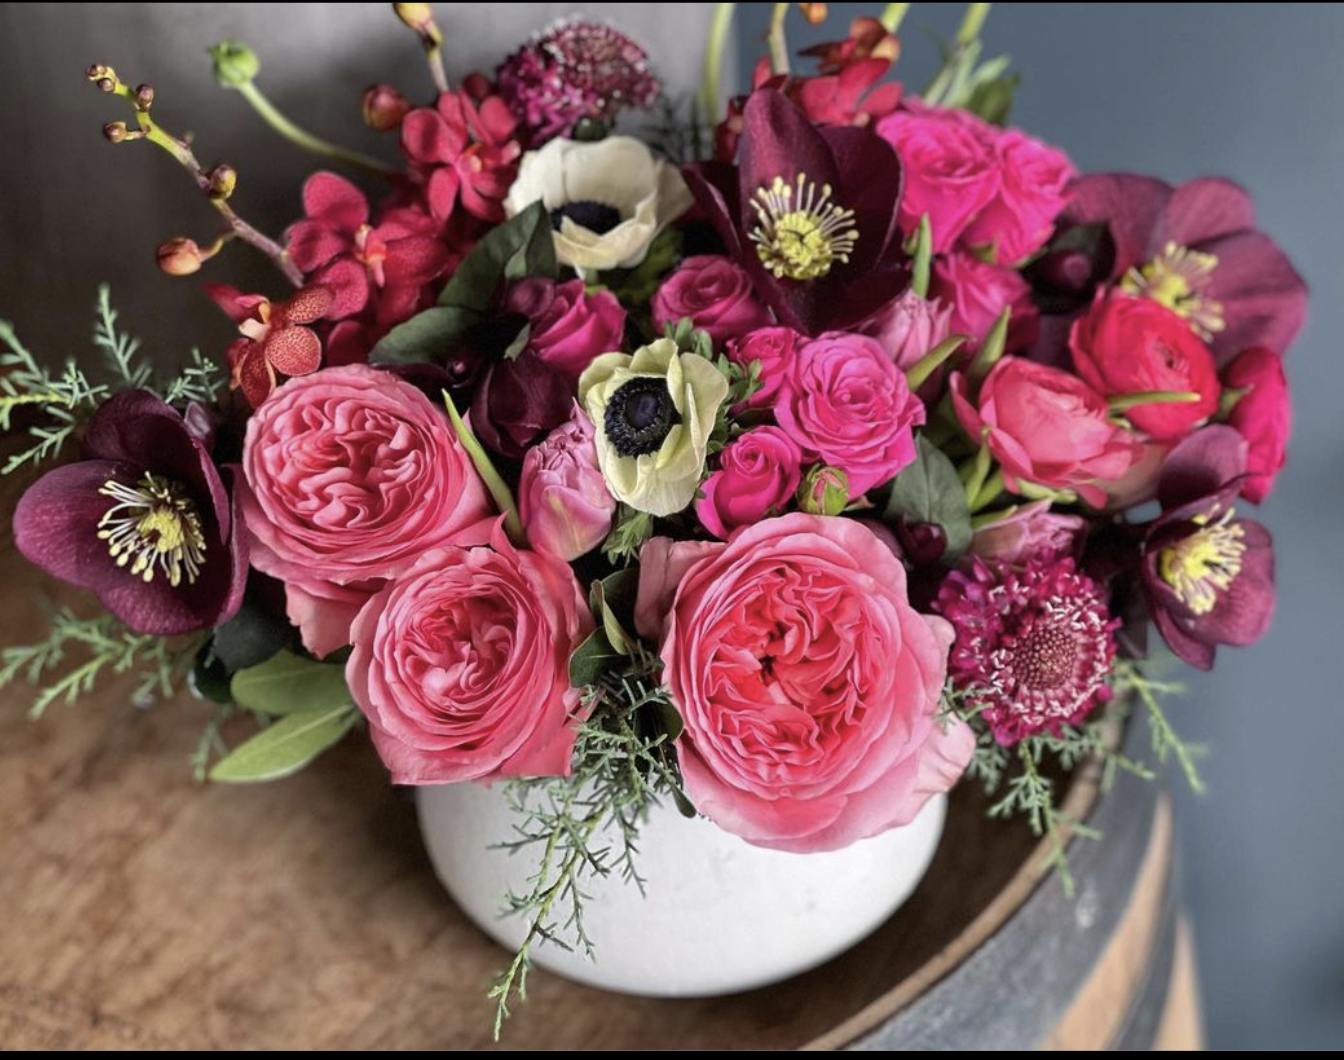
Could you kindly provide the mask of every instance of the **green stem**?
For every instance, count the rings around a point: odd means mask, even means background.
[[[261,91],[254,82],[246,82],[237,86],[238,90],[257,113],[275,132],[301,149],[315,155],[384,176],[393,174],[396,170],[391,166],[373,157],[335,145],[312,134],[300,127],[280,111]]]
[[[791,5],[787,3],[775,3],[773,8],[768,39],[772,72],[776,75],[786,75],[790,73],[790,61],[785,29],[785,22]]]
[[[705,123],[712,127],[719,121],[720,79],[726,45],[736,5],[735,3],[717,3],[715,7],[706,48],[702,82],[701,102]]]
[[[910,390],[915,391],[940,367],[959,350],[966,340],[966,336],[954,335],[945,340],[914,364],[906,373],[906,379]]]
[[[911,6],[909,2],[903,3],[889,3],[880,17],[881,23],[888,32],[895,34],[903,21]]]
[[[992,7],[992,3],[970,3],[955,38],[956,45],[964,46],[973,42],[978,38]]]
[[[1107,403],[1109,411],[1114,414],[1122,413],[1134,407],[1155,404],[1174,404],[1198,402],[1201,398],[1199,394],[1192,392],[1158,391],[1145,391],[1120,395],[1110,398]]]
[[[511,541],[519,548],[527,548],[527,539],[513,495],[507,484],[499,474],[485,450],[461,417],[450,394],[445,389],[442,394],[446,410],[459,441],[468,454],[500,511],[505,517],[504,527]]]
[[[911,289],[922,298],[927,298],[931,275],[932,241],[931,225],[928,213],[922,213],[916,233],[912,258]]]
[[[968,506],[974,505],[989,477],[992,461],[987,445],[981,444],[973,460],[959,469],[959,475],[963,480]]]
[[[1004,354],[1011,315],[1011,308],[1006,306],[991,328],[968,371],[968,377],[973,386],[977,388],[983,383],[993,367]]]
[[[1002,493],[1005,485],[1003,472],[1000,468],[994,472],[981,486],[975,498],[971,500],[969,506],[972,514],[979,512],[994,502]]]

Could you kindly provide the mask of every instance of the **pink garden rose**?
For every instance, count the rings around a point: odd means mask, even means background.
[[[582,280],[574,279],[561,283],[534,277],[521,280],[510,287],[506,300],[506,310],[528,316],[531,325],[528,346],[539,358],[558,370],[573,384],[594,358],[604,353],[618,351],[623,347],[626,315],[615,296],[605,290],[588,293]]]
[[[492,526],[489,545],[453,543],[425,554],[411,569],[372,598],[361,611],[352,628],[354,649],[345,671],[351,693],[368,720],[374,742],[395,783],[423,785],[518,776],[568,775],[580,694],[569,685],[569,655],[594,628],[581,587],[566,562],[543,553],[516,551],[503,531],[501,519]]]
[[[698,255],[686,259],[663,283],[654,296],[652,304],[654,324],[661,330],[667,324],[675,324],[683,318],[690,318],[695,326],[710,335],[716,347],[771,323],[771,316],[765,305],[756,297],[750,278],[742,267],[730,258],[718,255]]]
[[[976,531],[969,551],[982,559],[1016,565],[1024,563],[1038,553],[1058,554],[1071,552],[1078,536],[1085,524],[1080,516],[1052,512],[1050,501],[1042,500],[1020,506],[1010,515],[989,524]]]
[[[977,349],[1004,308],[1012,307],[1006,350],[1013,352],[1026,348],[1036,339],[1040,315],[1031,299],[1029,286],[1018,272],[987,264],[969,254],[955,253],[934,263],[930,294],[952,306],[951,333],[969,335],[968,349]]]
[[[894,146],[902,161],[905,184],[897,216],[903,232],[915,232],[924,213],[929,215],[934,253],[944,254],[954,247],[969,224],[998,195],[1000,184],[999,165],[987,139],[971,117],[958,110],[920,106],[891,113],[877,124],[876,132]]]
[[[1041,248],[1050,237],[1055,220],[1070,199],[1065,188],[1076,173],[1065,153],[1015,129],[999,130],[986,124],[1000,173],[999,190],[961,235],[961,243],[966,246],[996,246],[996,261],[1004,265],[1016,264]]]
[[[744,433],[724,450],[720,459],[720,469],[711,474],[702,485],[702,496],[696,503],[696,513],[704,527],[717,537],[726,539],[732,530],[758,522],[769,514],[781,512],[793,498],[800,484],[802,455],[797,445],[785,432],[776,427],[762,426]]]
[[[1227,420],[1245,439],[1249,446],[1247,464],[1248,476],[1242,484],[1241,494],[1254,503],[1260,503],[1269,495],[1275,479],[1285,462],[1287,444],[1291,430],[1291,404],[1281,358],[1271,350],[1257,346],[1239,355],[1224,372],[1223,383],[1227,388],[1249,390],[1235,404]]]
[[[1086,314],[1073,323],[1068,341],[1077,373],[1093,388],[1108,398],[1150,391],[1188,392],[1198,394],[1197,402],[1147,404],[1129,408],[1124,414],[1133,424],[1159,440],[1173,442],[1183,438],[1217,410],[1221,391],[1212,352],[1184,318],[1152,299],[1116,292],[1098,297]]]
[[[607,488],[598,465],[593,426],[585,414],[576,408],[574,416],[526,453],[522,468],[518,499],[520,515],[529,541],[533,547],[569,562],[597,548],[611,530],[616,502]]]
[[[349,626],[361,605],[387,581],[403,574],[426,552],[490,514],[486,491],[444,413],[417,389],[387,372],[352,364],[291,380],[265,401],[248,423],[238,492],[256,568],[285,582],[290,620],[300,627],[307,649],[321,656],[349,643]]]
[[[902,371],[906,371],[952,334],[952,307],[936,298],[926,299],[907,289],[900,297],[855,327],[856,332],[874,337]]]
[[[925,421],[925,407],[910,390],[903,375],[874,338],[834,331],[806,343],[798,351],[795,364],[778,397],[775,412],[780,427],[800,446],[807,460],[821,462],[846,472],[853,498],[889,480],[915,459],[913,428]]]
[[[968,725],[938,720],[952,631],[944,621],[917,613],[907,599],[905,569],[887,546],[858,521],[795,513],[744,528],[726,544],[648,542],[641,557],[640,605],[647,627],[653,610],[665,606],[660,633],[665,682],[686,725],[677,749],[688,796],[700,813],[755,845],[802,853],[833,850],[910,822],[932,795],[947,791],[964,771],[976,743]]]
[[[727,344],[727,355],[732,362],[746,369],[754,362],[759,362],[760,389],[746,402],[750,408],[772,408],[777,394],[792,371],[798,348],[808,340],[789,327],[773,326],[755,330]]]
[[[1055,489],[1073,489],[1089,504],[1101,508],[1107,499],[1101,483],[1118,481],[1142,455],[1142,446],[1133,435],[1110,422],[1106,400],[1078,378],[1064,371],[1014,357],[1003,357],[990,372],[980,390],[978,407],[971,400],[968,381],[959,372],[952,377],[952,401],[960,422],[973,440],[986,439],[991,455],[1002,465],[1006,487],[1019,493],[1021,481]]]

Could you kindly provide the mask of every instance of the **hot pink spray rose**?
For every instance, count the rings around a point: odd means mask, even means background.
[[[1228,421],[1246,440],[1249,445],[1247,463],[1248,476],[1242,483],[1241,494],[1254,503],[1260,503],[1269,495],[1275,479],[1285,462],[1287,444],[1291,430],[1291,406],[1281,358],[1268,348],[1256,347],[1241,353],[1225,370],[1223,384],[1230,389],[1247,389],[1231,410]]]
[[[601,544],[611,529],[616,503],[606,486],[598,465],[592,422],[577,408],[574,417],[551,432],[539,445],[528,450],[523,462],[518,498],[520,515],[531,546],[567,561],[583,556]]]
[[[580,695],[568,682],[568,656],[594,627],[580,587],[567,563],[546,554],[515,550],[497,521],[488,546],[455,544],[426,553],[411,569],[372,598],[360,612],[352,629],[354,649],[345,671],[351,693],[369,721],[371,736],[395,784],[436,784],[514,776],[568,775]]]
[[[1007,306],[1012,308],[1006,348],[1011,352],[1023,349],[1035,341],[1040,316],[1031,299],[1029,286],[1017,271],[987,264],[970,254],[957,253],[935,261],[930,289],[931,294],[952,307],[950,327],[952,333],[970,336],[969,349],[977,349],[996,320]]]
[[[660,630],[666,682],[686,725],[677,747],[688,795],[697,809],[723,828],[757,845],[802,853],[831,850],[910,822],[931,796],[951,788],[970,760],[975,740],[968,725],[938,720],[951,631],[946,622],[917,613],[907,600],[905,571],[888,546],[857,521],[795,513],[747,527],[725,545],[649,542],[641,559],[639,602],[647,626],[651,611],[671,601]]]
[[[726,539],[732,530],[758,522],[769,514],[782,511],[796,493],[800,484],[802,455],[797,445],[786,433],[776,427],[762,426],[746,432],[730,444],[722,453],[720,469],[711,474],[702,485],[702,497],[696,502],[696,512],[705,528],[717,537]]]
[[[906,371],[952,334],[952,307],[936,298],[926,299],[907,289],[899,298],[854,328],[857,332],[874,337],[902,371]]]
[[[1004,265],[1016,264],[1040,249],[1051,235],[1054,221],[1070,200],[1065,188],[1076,173],[1064,153],[1015,129],[999,130],[985,123],[1000,174],[999,190],[962,234],[962,245],[975,247],[992,246],[996,248],[996,261]]]
[[[779,425],[799,445],[806,457],[846,472],[852,497],[890,480],[915,459],[913,428],[925,421],[925,407],[909,389],[905,378],[874,338],[832,331],[802,345],[774,408]]]
[[[562,373],[572,384],[598,355],[623,349],[626,314],[613,294],[605,290],[588,293],[582,280],[576,279],[560,283],[542,278],[526,278],[512,285],[506,298],[506,310],[528,317],[531,327],[527,345],[538,357]]]
[[[1111,423],[1105,399],[1076,377],[1064,371],[1014,357],[1005,357],[992,369],[981,388],[978,407],[971,401],[967,379],[959,373],[952,376],[952,400],[958,417],[972,440],[986,439],[991,455],[1001,464],[1008,490],[1017,492],[1021,481],[1055,489],[1074,489],[1088,503],[1101,508],[1107,499],[1100,483],[1118,481],[1142,455],[1142,446],[1133,435]]]
[[[758,329],[727,345],[727,355],[732,362],[746,368],[758,361],[760,388],[746,403],[752,408],[771,408],[779,391],[792,370],[798,348],[807,342],[805,337],[788,327],[777,326]]]
[[[771,323],[771,316],[767,308],[755,295],[750,277],[734,260],[720,255],[701,255],[688,258],[665,280],[654,296],[652,305],[654,321],[659,330],[686,317],[711,336],[716,347]]]
[[[291,380],[259,408],[248,424],[238,493],[252,545],[252,565],[286,583],[289,618],[302,629],[305,646],[321,656],[349,643],[349,625],[364,602],[388,580],[403,574],[422,554],[490,514],[486,492],[445,415],[416,388],[386,372],[351,364]]]

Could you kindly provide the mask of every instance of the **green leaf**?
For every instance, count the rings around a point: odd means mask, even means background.
[[[221,783],[256,783],[283,778],[296,772],[341,739],[354,723],[360,712],[347,703],[343,706],[306,710],[289,714],[237,747],[217,763],[209,772],[209,780]]]
[[[531,323],[529,322],[522,327],[517,335],[504,350],[503,359],[508,360],[514,360],[526,349],[531,336]]]
[[[683,236],[679,229],[666,228],[655,237],[643,262],[633,268],[607,271],[600,274],[601,282],[612,291],[626,307],[645,307],[652,298],[662,280],[672,269],[681,255]]]
[[[249,592],[236,616],[216,629],[213,642],[214,655],[232,673],[257,666],[269,659],[293,641],[293,627],[282,617],[277,615],[260,605]]]
[[[569,675],[571,687],[583,688],[597,683],[601,677],[612,664],[622,659],[622,655],[613,648],[602,628],[598,628],[586,638],[572,654],[569,663]]]
[[[890,524],[898,521],[934,523],[942,527],[947,537],[947,549],[943,560],[950,562],[964,553],[970,544],[972,534],[970,513],[964,487],[951,460],[940,450],[921,435],[917,440],[918,455],[915,462],[900,473],[894,482],[883,519]]]
[[[536,202],[486,234],[463,261],[436,301],[438,306],[469,309],[482,314],[489,308],[504,280],[533,276],[555,279],[559,276],[549,215],[541,202]]]
[[[473,326],[479,322],[482,314],[475,310],[457,307],[431,307],[395,327],[378,342],[370,353],[370,363],[378,364],[442,363],[450,351],[464,340]]]
[[[636,639],[626,630],[633,627],[633,615],[638,582],[638,571],[628,567],[591,584],[590,605],[594,614],[599,617],[607,640],[612,649],[623,655],[631,654]]]
[[[527,541],[516,503],[509,487],[497,470],[488,454],[462,418],[451,395],[445,390],[442,395],[446,410],[459,441],[468,454],[500,511],[505,517],[505,529],[511,541],[519,547],[526,548]]]
[[[301,712],[350,707],[352,700],[346,684],[343,666],[314,661],[282,650],[268,661],[235,674],[230,685],[233,699],[240,706],[258,713],[274,716],[292,715]]]
[[[966,109],[988,122],[1001,126],[1006,125],[1021,79],[1020,74],[1014,73],[983,81],[976,86],[971,93]]]

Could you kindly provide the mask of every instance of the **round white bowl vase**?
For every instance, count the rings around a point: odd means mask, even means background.
[[[604,878],[585,877],[584,926],[595,948],[595,959],[544,942],[533,948],[534,964],[580,983],[625,993],[667,997],[711,996],[761,987],[813,968],[865,938],[907,899],[929,866],[942,832],[947,800],[939,795],[908,825],[833,852],[802,855],[757,848],[701,818],[685,819],[670,802],[656,807],[640,833],[636,866],[645,881],[645,895],[615,872]],[[541,852],[530,847],[512,854],[497,846],[516,837],[516,817],[501,788],[460,784],[419,788],[418,803],[422,833],[439,879],[469,918],[503,946],[515,951],[529,927],[523,916],[501,916],[506,893],[526,893]]]

